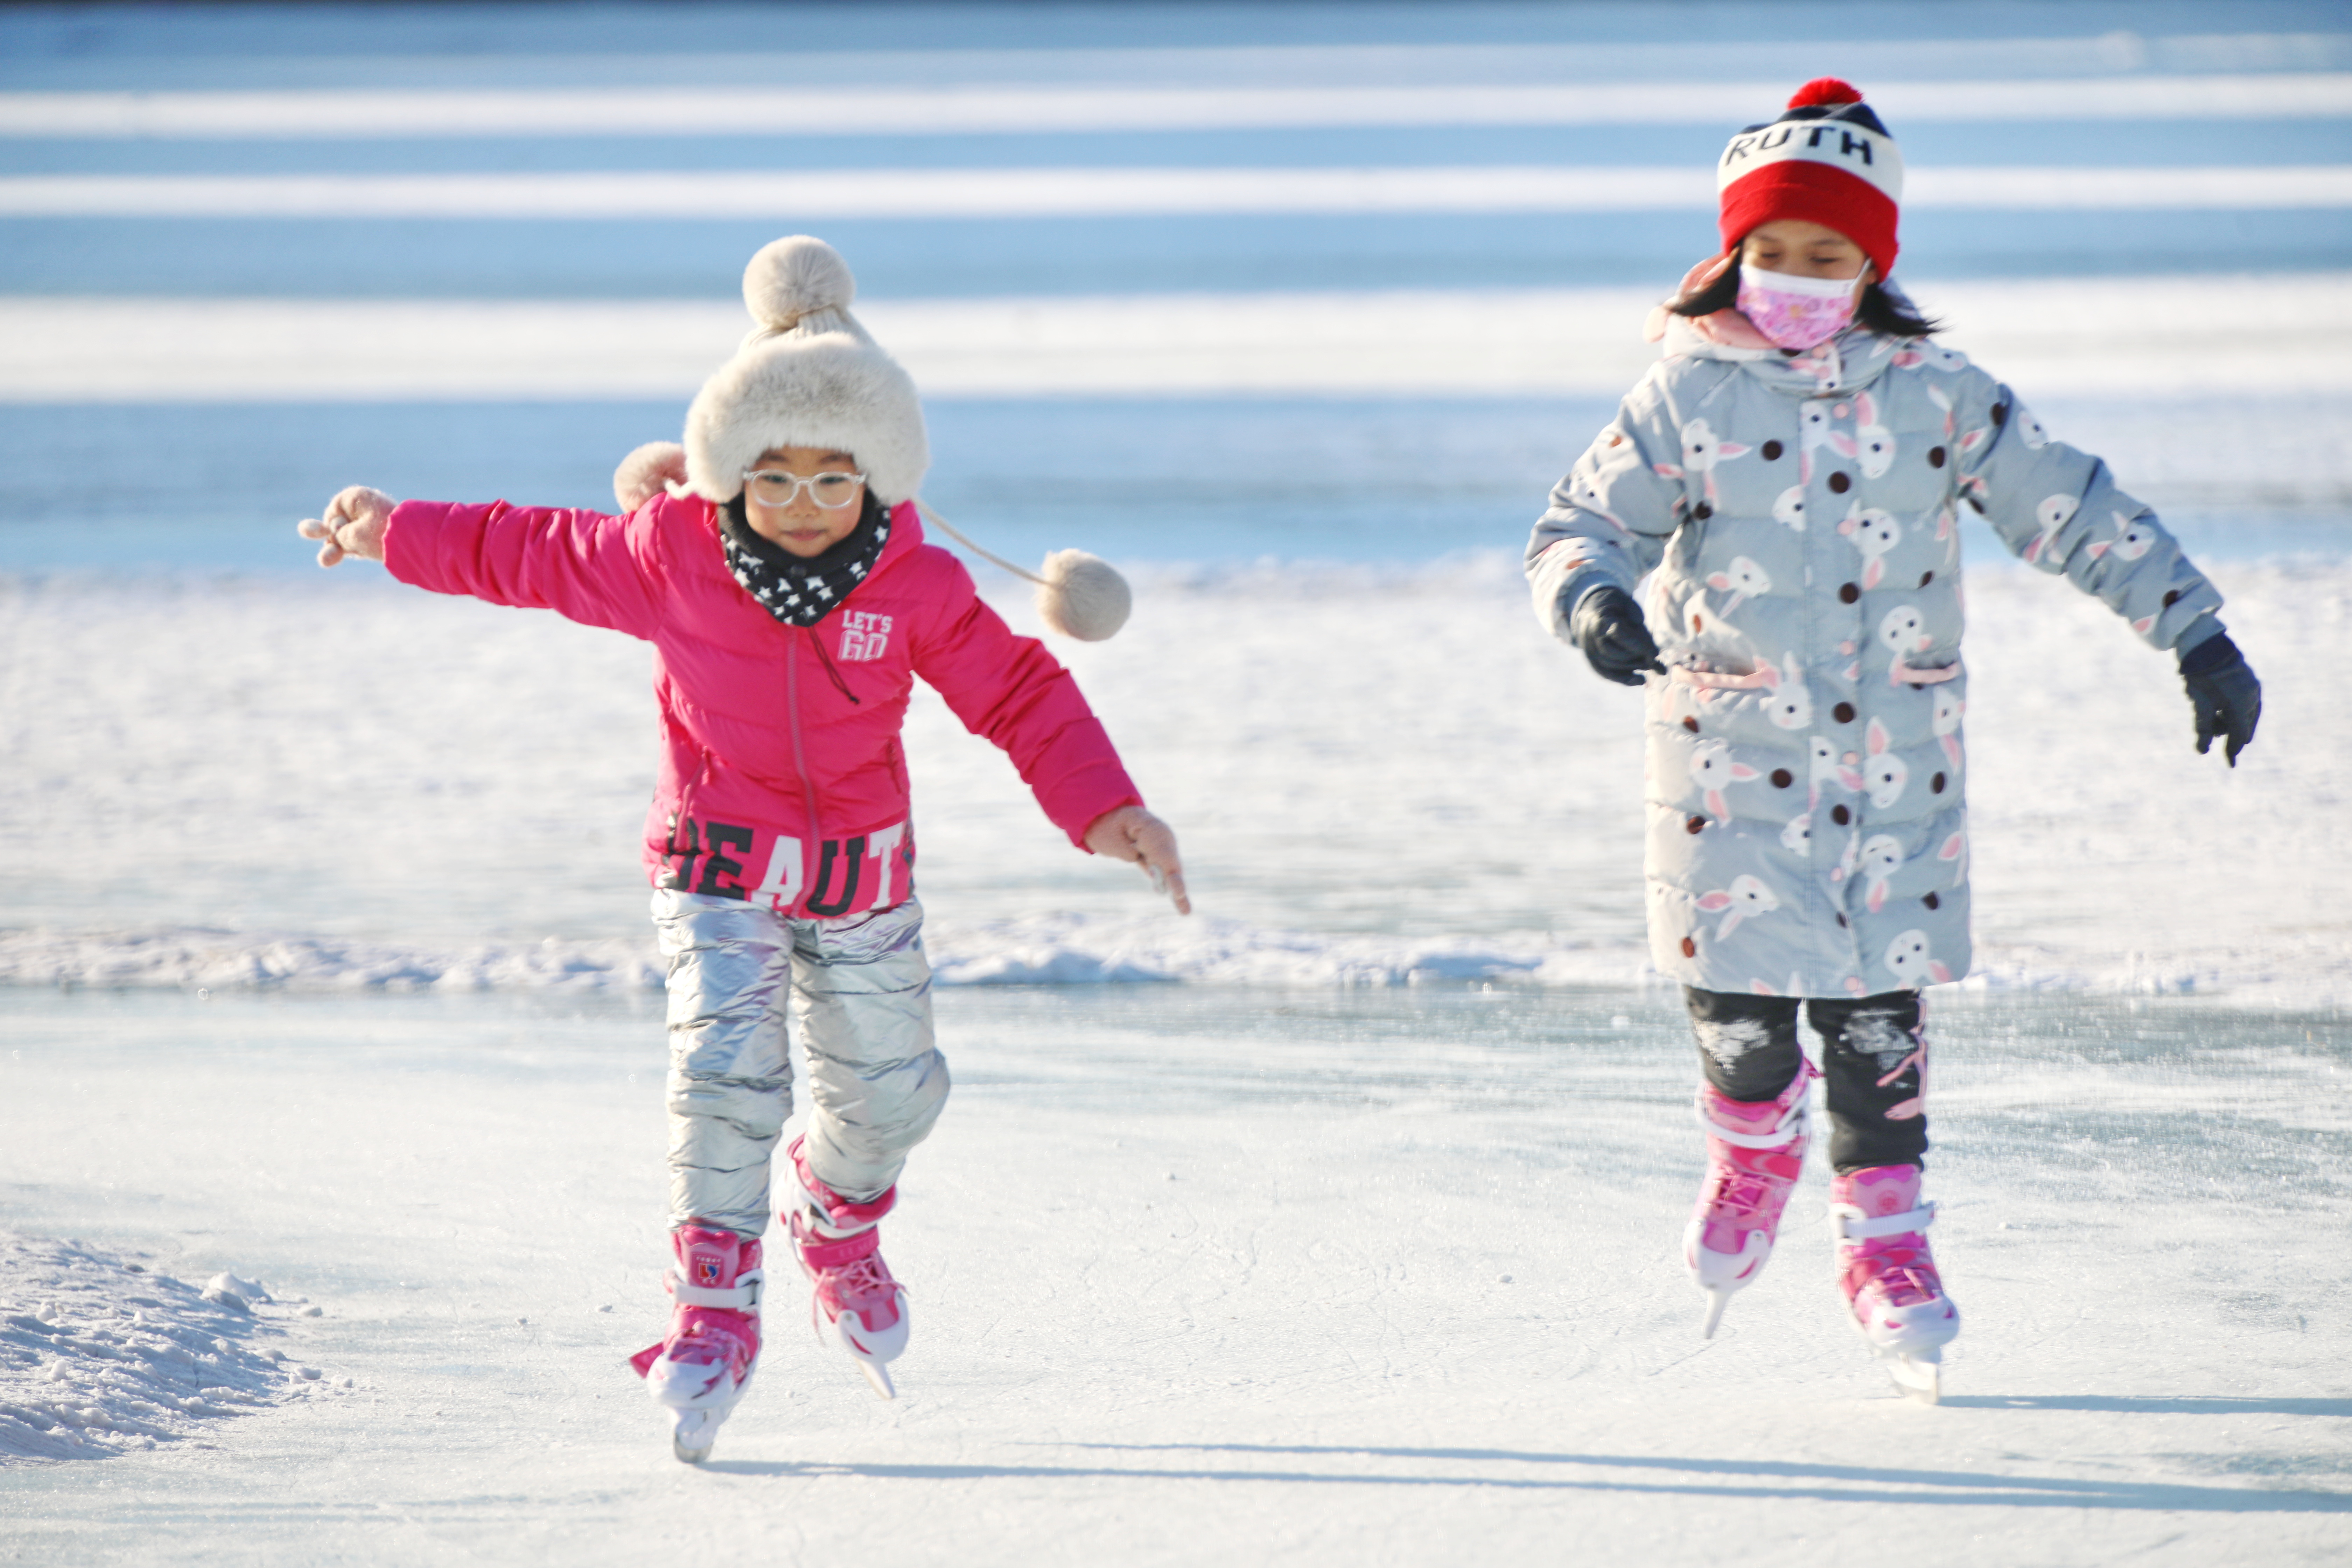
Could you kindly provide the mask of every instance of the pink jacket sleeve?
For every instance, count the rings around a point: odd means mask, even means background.
[[[662,599],[653,552],[652,508],[625,518],[572,509],[515,508],[502,501],[476,506],[410,500],[393,510],[384,541],[385,566],[397,580],[436,592],[468,595],[503,605],[551,609],[574,621],[651,638],[658,624]]]
[[[981,601],[961,563],[950,562],[953,574],[943,610],[912,648],[915,671],[936,689],[967,728],[1005,750],[1045,814],[1082,848],[1086,830],[1102,815],[1124,805],[1143,804],[1105,731],[1070,675],[1036,638],[1015,637],[996,613]]]

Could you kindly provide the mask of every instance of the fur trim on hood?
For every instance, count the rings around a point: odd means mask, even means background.
[[[684,440],[688,487],[706,500],[721,505],[741,493],[741,473],[763,452],[782,445],[835,448],[850,453],[868,478],[868,489],[887,507],[913,499],[920,490],[930,460],[921,407],[912,380],[848,311],[856,286],[840,254],[819,239],[798,235],[773,242],[756,254],[745,272],[742,292],[756,326],[732,358],[708,380],[688,410]]]

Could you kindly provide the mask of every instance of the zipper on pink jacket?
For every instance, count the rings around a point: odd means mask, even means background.
[[[795,769],[801,780],[808,819],[809,844],[822,843],[823,836],[818,817],[817,795],[806,763],[798,696],[797,666],[798,639],[792,639],[787,644],[787,710]]]

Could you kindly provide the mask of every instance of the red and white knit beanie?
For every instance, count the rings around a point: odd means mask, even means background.
[[[1725,250],[1734,249],[1757,226],[1780,219],[1801,219],[1833,228],[1855,242],[1874,262],[1881,280],[1891,275],[1899,247],[1896,234],[1904,166],[1895,141],[1854,87],[1835,78],[1810,80],[1793,95],[1780,120],[1747,128],[1730,140],[1718,165],[1719,225]]]

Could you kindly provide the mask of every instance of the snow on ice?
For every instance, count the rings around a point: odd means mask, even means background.
[[[198,1287],[152,1271],[144,1265],[72,1240],[63,1242],[0,1231],[0,1464],[11,1459],[91,1459],[200,1437],[230,1418],[300,1396],[322,1376],[270,1342],[288,1338],[278,1321],[297,1314],[302,1302],[278,1303],[260,1283],[222,1272]]]
[[[348,568],[332,577],[21,575],[0,580],[0,686],[19,784],[0,804],[0,980],[38,984],[415,990],[645,990],[660,980],[643,921],[637,842],[654,751],[643,647],[539,615],[431,597]],[[1129,871],[1070,853],[997,755],[922,693],[910,724],[931,951],[944,984],[1180,982],[1265,985],[1641,984],[1639,700],[1598,681],[1533,625],[1514,565],[1496,552],[1429,566],[1273,565],[1145,571],[1134,625],[1108,645],[1062,646],[1155,805],[1181,831],[1202,916],[1186,922],[1158,910]],[[1970,754],[1980,988],[2228,995],[2240,1003],[2326,1005],[2352,990],[2352,941],[2339,919],[2352,836],[2310,831],[2310,813],[2352,769],[2333,672],[2352,664],[2352,568],[2336,562],[2207,561],[2231,600],[2224,617],[2266,683],[2263,731],[2235,772],[2190,750],[2190,717],[2171,662],[2063,582],[1981,558],[1969,579]]]

